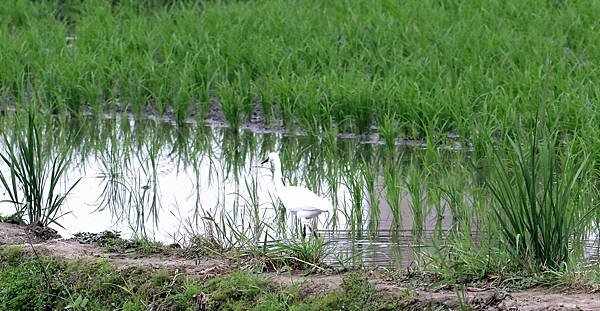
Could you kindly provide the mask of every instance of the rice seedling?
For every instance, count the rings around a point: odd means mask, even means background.
[[[379,204],[380,194],[376,189],[375,185],[378,171],[369,167],[369,166],[363,158],[363,168],[361,171],[362,177],[362,181],[365,186],[365,192],[366,192],[369,204],[369,208],[368,210],[369,216],[368,231],[370,236],[374,237],[378,235],[380,218],[380,208]]]
[[[384,165],[384,170],[383,174],[386,194],[385,198],[391,210],[392,218],[392,224],[394,231],[398,232],[401,228],[402,223],[401,207],[401,203],[403,195],[403,189],[401,188],[402,182],[399,168],[400,162],[400,156],[394,160],[388,160]]]
[[[143,8],[129,0],[116,3],[90,2],[46,3],[9,1],[0,13],[0,29],[5,36],[0,45],[0,93],[6,99],[25,100],[33,95],[45,111],[78,115],[90,108],[95,114],[119,103],[139,116],[149,110],[162,114],[173,108],[175,120],[182,122],[196,106],[204,117],[210,98],[220,98],[229,123],[236,125],[244,121],[259,97],[266,113],[282,119],[288,129],[297,125],[313,136],[335,125],[341,131],[369,132],[375,119],[379,128],[389,128],[389,121],[397,122],[399,134],[416,138],[426,133],[438,137],[452,130],[464,137],[476,130],[492,131],[498,128],[517,128],[513,115],[531,116],[542,95],[536,87],[543,78],[536,74],[539,65],[551,58],[554,78],[549,83],[556,103],[549,112],[556,130],[572,132],[585,129],[587,124],[598,124],[599,115],[592,107],[598,77],[590,70],[599,60],[592,48],[598,40],[596,17],[600,11],[600,6],[592,2],[576,3],[555,7],[530,1],[489,2],[461,4],[457,10],[436,2],[421,3],[384,1],[366,7],[363,1],[338,3],[300,2],[278,0],[265,3],[243,2],[208,2],[200,5],[194,1],[179,1],[175,4],[153,4]],[[527,33],[523,32],[523,16],[534,15],[527,23]],[[58,19],[55,12],[68,12]],[[384,134],[389,144],[392,134]]]
[[[392,115],[386,115],[383,119],[379,124],[379,134],[382,136],[386,146],[391,147],[395,146],[396,140],[399,136],[398,129],[399,127],[395,117],[392,113]]]
[[[424,217],[426,212],[426,199],[424,186],[426,177],[420,172],[420,168],[413,164],[409,165],[405,180],[404,181],[406,189],[410,198],[410,203],[409,205],[412,213],[413,221],[413,236],[417,241],[421,239],[421,235],[423,231],[424,221]]]
[[[240,77],[237,81],[227,82],[218,85],[217,90],[219,97],[219,101],[225,117],[229,124],[234,128],[239,128],[240,123],[248,119],[250,115],[250,113],[254,99],[249,89],[249,85],[243,82]]]
[[[478,215],[475,208],[476,204],[468,199],[474,195],[466,191],[469,189],[474,190],[474,188],[468,186],[468,179],[467,181],[454,177],[447,180],[441,190],[442,194],[441,196],[443,201],[449,209],[452,217],[451,223],[452,233],[458,233],[462,236],[470,237],[472,231],[477,229],[472,222],[479,217],[484,215]],[[458,171],[452,173],[460,176]]]
[[[354,237],[361,240],[363,237],[364,222],[363,217],[363,187],[360,176],[360,171],[365,169],[360,167],[360,164],[352,163],[345,167],[343,174],[344,184],[350,196],[348,200],[350,207],[349,215],[350,225],[350,229]]]
[[[4,138],[5,150],[0,157],[9,170],[8,174],[0,171],[0,181],[9,197],[8,201],[14,205],[17,218],[25,217],[29,224],[38,224],[45,227],[51,224],[61,225],[56,221],[62,216],[59,212],[66,198],[80,181],[79,179],[72,183],[64,193],[60,193],[60,181],[65,175],[68,164],[64,154],[58,153],[52,158],[47,152],[41,138],[41,133],[35,119],[35,114],[31,111],[28,115],[27,126],[24,133],[17,129],[13,141],[5,133]]]

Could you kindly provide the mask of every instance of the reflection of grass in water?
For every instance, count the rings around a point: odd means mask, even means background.
[[[152,219],[154,226],[158,226],[158,211],[160,203],[158,184],[158,166],[160,150],[155,141],[144,145],[145,148],[136,150],[132,155],[121,146],[109,146],[109,151],[105,153],[106,157],[101,157],[100,162],[105,171],[98,176],[104,184],[97,205],[97,211],[108,209],[113,217],[118,221],[126,220],[132,229],[135,236],[146,237],[147,220]]]

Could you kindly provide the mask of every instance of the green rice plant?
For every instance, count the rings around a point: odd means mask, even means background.
[[[361,165],[352,163],[345,167],[343,174],[344,184],[350,195],[349,201],[350,209],[350,222],[352,235],[358,239],[362,239],[364,226],[362,204],[363,206],[363,185],[361,181],[360,171],[364,169],[359,166]]]
[[[362,182],[364,183],[367,196],[369,204],[369,218],[368,229],[369,233],[372,237],[376,237],[378,235],[380,216],[380,208],[379,203],[380,195],[377,191],[375,185],[376,180],[378,172],[377,170],[370,167],[363,158],[363,167],[361,171],[362,175]]]
[[[472,199],[476,194],[477,189],[469,184],[468,178],[461,178],[456,176],[466,176],[458,169],[447,170],[449,177],[445,179],[442,187],[440,187],[441,197],[449,209],[452,217],[451,227],[452,229],[451,234],[459,233],[466,237],[470,237],[473,230],[479,229],[472,225],[479,216],[482,219],[489,220],[485,216],[480,214],[477,208],[481,203]],[[484,198],[478,198],[480,201]]]
[[[297,92],[297,101],[293,102],[295,110],[295,118],[301,129],[305,131],[310,137],[320,137],[324,126],[325,127],[331,124],[330,113],[330,103],[324,97],[320,89],[318,81],[304,78],[296,82],[300,84],[295,87],[294,91]]]
[[[509,151],[494,150],[491,175],[485,184],[495,198],[493,209],[500,228],[501,236],[513,258],[527,268],[534,269],[544,267],[559,269],[568,262],[571,251],[577,243],[587,218],[591,217],[594,207],[583,204],[583,184],[587,182],[587,176],[591,163],[589,155],[574,148],[575,143],[566,143],[565,151],[558,149],[563,143],[556,132],[549,134],[544,128],[536,129],[534,134],[513,139],[509,138]]]
[[[245,1],[155,1],[145,7],[132,1],[48,2],[11,0],[0,9],[0,32],[4,35],[0,47],[0,93],[3,98],[24,100],[35,93],[43,110],[63,114],[79,114],[89,107],[97,114],[106,106],[121,104],[141,118],[146,110],[161,113],[171,104],[176,120],[183,121],[197,103],[203,117],[208,109],[209,94],[234,104],[226,104],[231,124],[239,125],[259,95],[268,120],[282,118],[287,129],[297,126],[316,137],[322,130],[337,126],[340,132],[372,130],[373,120],[385,128],[391,111],[400,126],[397,133],[417,139],[429,134],[439,138],[450,130],[467,139],[473,131],[517,128],[514,115],[525,115],[530,122],[542,92],[531,86],[540,84],[539,65],[550,59],[555,78],[549,81],[556,103],[549,112],[556,130],[580,133],[589,125],[597,124],[600,118],[593,104],[599,79],[590,68],[598,65],[598,55],[593,48],[600,38],[596,28],[600,5],[593,1],[571,3],[557,7],[528,0],[489,1],[458,4],[384,1],[369,6],[363,1],[330,2],[278,0],[258,3]]]
[[[391,148],[396,145],[396,140],[399,136],[398,129],[398,123],[394,114],[389,114],[384,117],[382,121],[380,121],[379,128],[379,134],[382,136],[386,146]]]
[[[413,163],[409,166],[406,178],[403,180],[410,198],[410,202],[409,204],[413,218],[413,236],[418,240],[420,239],[423,231],[424,221],[424,217],[426,206],[426,198],[424,185],[427,177],[420,171],[420,168]]]
[[[251,91],[255,88],[243,79],[242,73],[238,73],[238,77],[235,81],[229,82],[224,82],[218,85],[217,90],[222,111],[229,124],[234,128],[239,128],[240,123],[248,119],[251,111],[254,98]]]
[[[253,178],[249,184],[247,179],[244,180],[246,188],[246,192],[248,193],[249,198],[246,203],[250,208],[250,212],[253,225],[255,230],[259,230],[261,222],[260,208],[259,204],[258,191],[258,184],[257,179]]]
[[[383,175],[386,194],[386,200],[391,209],[392,217],[392,225],[395,231],[399,231],[401,228],[401,203],[403,194],[403,190],[401,189],[402,183],[402,176],[400,172],[400,156],[395,159],[390,159],[385,162]]]
[[[332,164],[333,165],[327,164],[327,169],[326,169],[323,177],[322,177],[329,187],[329,199],[332,204],[333,211],[331,215],[331,220],[327,225],[328,229],[335,231],[338,227],[338,214],[339,206],[338,197],[337,197],[340,185],[340,179],[342,178],[340,173],[341,169],[338,165]]]
[[[38,224],[44,226],[51,224],[58,224],[57,220],[62,216],[58,213],[65,200],[80,180],[75,181],[64,193],[60,193],[59,186],[68,166],[67,160],[64,154],[58,153],[54,158],[50,158],[40,138],[42,134],[35,120],[34,113],[30,112],[28,116],[28,121],[25,133],[15,130],[17,134],[12,142],[5,133],[4,140],[6,147],[5,153],[1,153],[0,157],[9,170],[8,174],[0,172],[0,180],[10,199],[8,201],[15,206],[17,217],[21,218],[25,216],[29,224]]]

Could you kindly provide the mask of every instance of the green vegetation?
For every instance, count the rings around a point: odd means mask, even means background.
[[[143,267],[119,269],[103,260],[84,262],[67,262],[51,258],[20,258],[20,260],[8,260],[2,255],[0,267],[0,310],[15,310],[19,309],[36,310],[58,309],[75,310],[140,310],[155,309],[188,310],[339,310],[340,306],[347,310],[392,310],[409,304],[410,292],[393,294],[381,292],[368,283],[366,277],[355,274],[346,275],[340,288],[329,292],[322,293],[302,294],[303,284],[282,287],[254,274],[242,272],[234,272],[205,281],[194,280],[184,273],[164,270],[153,270]]]
[[[218,100],[227,121],[235,126],[248,120],[255,103],[261,105],[267,119],[282,118],[290,128],[296,122],[303,130],[316,134],[335,125],[342,131],[368,131],[374,120],[383,129],[388,143],[393,140],[392,124],[399,126],[398,135],[412,137],[458,131],[465,139],[477,132],[510,131],[521,126],[514,116],[532,116],[543,96],[543,84],[548,85],[549,117],[553,129],[569,132],[592,129],[600,120],[600,115],[593,107],[598,98],[599,76],[595,70],[600,62],[599,5],[596,1],[499,0],[470,2],[434,1],[277,1],[45,1],[9,0],[0,9],[0,29],[3,39],[0,45],[0,94],[21,109],[22,104],[32,101],[49,112],[80,115],[88,111],[98,115],[106,110],[129,110],[139,116],[148,111],[171,114],[180,122],[191,116],[204,117],[211,100]]]
[[[328,294],[314,302],[312,307],[316,307],[315,309],[309,308],[305,310],[312,310],[316,309],[323,310],[333,310],[341,308],[345,310],[390,310],[407,309],[408,302],[401,298],[410,298],[410,291],[398,293],[399,297],[387,297],[381,292],[377,290],[371,285],[366,277],[352,273],[345,276],[340,287],[337,291]]]
[[[178,185],[193,184],[191,198],[177,198],[191,215],[180,215],[186,241],[182,255],[195,258],[224,253],[255,270],[326,270],[325,261],[360,266],[380,257],[403,268],[411,261],[435,283],[458,284],[491,280],[514,285],[598,283],[596,267],[587,266],[586,239],[598,238],[600,213],[597,208],[600,149],[599,75],[600,61],[600,2],[547,0],[425,1],[363,0],[329,1],[191,1],[132,0],[54,1],[8,0],[0,6],[0,104],[3,139],[0,181],[17,213],[0,219],[55,224],[67,195],[75,188],[76,180],[59,195],[58,186],[73,159],[98,162],[101,193],[97,210],[131,226],[134,240],[126,240],[109,232],[91,239],[109,251],[133,250],[141,255],[168,252],[169,248],[152,241],[145,229],[158,224],[167,213],[161,203],[160,176],[168,170],[187,175]],[[340,290],[302,303],[298,287],[280,288],[252,274],[241,273],[205,282],[178,279],[169,272],[116,271],[99,264],[111,278],[101,284],[89,284],[96,276],[85,262],[73,269],[87,273],[90,291],[65,281],[71,276],[61,261],[42,259],[15,262],[17,250],[5,250],[1,280],[15,279],[0,295],[0,309],[21,306],[33,309],[56,308],[91,309],[112,305],[128,310],[178,306],[204,300],[208,309],[328,309],[335,304],[374,309],[394,308],[360,277],[349,277]],[[273,199],[266,203],[263,170],[257,166],[258,160],[274,149],[281,151],[285,183],[303,185],[331,199],[334,209],[329,222],[314,224],[323,231],[320,239],[299,239],[299,224]],[[308,137],[273,134],[258,135],[237,130],[259,112],[267,124],[302,130]],[[218,107],[232,128],[218,129],[202,126],[205,117],[216,118]],[[148,119],[157,115],[176,120],[176,126]],[[378,132],[355,139],[341,139],[348,133]],[[41,295],[29,287],[37,282],[47,287]],[[418,148],[396,145],[406,138]],[[47,274],[59,276],[47,281]]]
[[[499,230],[502,234],[504,241],[508,243],[507,249],[511,254],[513,260],[530,269],[546,268],[557,269],[568,262],[570,253],[579,245],[585,231],[585,227],[593,218],[597,205],[587,201],[583,194],[587,186],[581,179],[589,179],[589,156],[580,151],[576,151],[574,146],[577,142],[570,143],[565,152],[558,151],[556,147],[559,143],[556,136],[541,130],[527,138],[529,143],[523,146],[521,141],[511,141],[511,149],[505,154],[496,153],[492,175],[488,180],[487,184],[498,203],[493,210],[499,222]]]
[[[324,263],[327,258],[332,256],[333,252],[331,242],[327,242],[322,238],[293,240],[275,243],[274,245],[264,247],[260,253],[266,262],[265,266],[277,270],[285,267],[294,270],[300,270],[323,271]]]
[[[200,178],[199,161],[222,163],[222,171],[214,172],[241,186],[233,193],[224,193],[212,215],[202,205],[202,192],[196,193],[198,213],[182,220],[186,225],[184,237],[191,240],[181,242],[184,256],[193,258],[225,254],[256,271],[308,270],[319,271],[331,269],[324,262],[347,267],[369,264],[369,258],[380,256],[379,249],[353,247],[361,232],[363,241],[356,243],[388,243],[392,247],[403,242],[402,234],[409,232],[415,246],[416,260],[422,270],[448,283],[484,280],[489,277],[536,273],[546,269],[560,273],[576,270],[585,274],[583,251],[585,238],[597,230],[594,223],[598,216],[595,206],[597,172],[593,158],[589,158],[586,171],[577,174],[583,159],[569,155],[590,153],[594,145],[582,144],[576,139],[545,139],[531,147],[534,140],[527,140],[522,150],[527,156],[518,157],[519,138],[480,143],[481,149],[476,153],[438,150],[431,141],[424,151],[395,147],[377,147],[354,140],[325,140],[320,143],[301,137],[286,137],[278,139],[272,135],[258,135],[199,127],[179,128],[142,122],[133,126],[121,120],[79,122],[56,119],[38,119],[38,128],[54,130],[55,135],[44,137],[44,144],[64,151],[65,159],[97,157],[101,159],[102,181],[106,186],[98,200],[119,221],[131,221],[131,228],[142,228],[156,221],[161,200],[152,184],[159,179],[158,167],[167,152],[176,156],[168,156],[180,167],[191,167],[192,178]],[[244,165],[260,161],[265,151],[281,144],[286,182],[304,184],[335,200],[335,217],[328,223],[319,223],[317,228],[329,230],[321,234],[323,239],[300,239],[299,225],[277,204],[272,205],[258,192],[264,180],[247,172]],[[558,200],[559,192],[545,191],[548,180],[532,184],[531,192],[539,195],[539,203],[546,195],[548,204],[531,207],[555,209],[554,213],[535,216],[550,232],[563,232],[562,239],[552,240],[556,251],[544,250],[551,258],[536,257],[533,246],[520,243],[538,243],[546,248],[552,246],[545,241],[529,238],[513,243],[504,230],[529,229],[532,225],[515,223],[514,228],[504,224],[513,210],[533,211],[529,206],[519,205],[529,195],[517,196],[519,191],[529,189],[519,172],[529,173],[532,167],[528,162],[532,154],[537,156],[538,169],[535,174],[540,178],[553,178],[556,187],[579,174],[569,199],[565,196]],[[140,254],[171,253],[171,248],[155,243],[141,233],[126,241],[109,232],[92,240],[110,251]],[[392,250],[383,251],[390,259],[375,264],[391,265],[413,254],[412,248],[399,255]],[[9,119],[3,119],[7,135],[20,127]],[[517,203],[501,205],[492,189],[506,191],[500,197]],[[389,231],[382,231],[381,210],[390,221]],[[333,197],[330,192],[335,189],[348,192],[349,198]],[[502,173],[511,178],[500,189]],[[225,151],[220,156],[211,153],[215,146]],[[521,239],[534,231],[511,234]],[[551,165],[554,173],[544,175]],[[136,172],[135,167],[144,167],[143,172]],[[194,179],[198,186],[206,181]],[[519,170],[520,164],[529,170]]]
[[[20,246],[7,246],[9,247],[4,247],[0,248],[0,258],[7,261],[8,262],[15,262],[21,258],[22,247]]]
[[[6,153],[0,153],[0,157],[11,173],[6,174],[0,170],[0,181],[9,198],[8,202],[14,205],[17,212],[11,217],[19,220],[25,216],[29,224],[37,224],[46,226],[52,223],[57,224],[57,219],[63,215],[58,214],[65,199],[80,180],[75,181],[64,193],[59,193],[59,185],[68,165],[64,154],[58,153],[52,160],[41,140],[42,132],[35,120],[34,112],[29,112],[27,125],[22,133],[18,127],[14,132],[15,140],[11,141],[5,133],[4,138],[4,143],[6,147]]]
[[[73,310],[105,310],[117,308],[127,310],[145,310],[154,303],[184,307],[180,301],[163,301],[168,297],[170,291],[184,292],[189,284],[185,281],[173,277],[170,272],[162,271],[154,272],[140,268],[132,268],[119,271],[103,260],[99,260],[92,262],[72,262],[68,263],[57,259],[47,258],[35,259],[31,258],[0,264],[0,276],[3,286],[0,290],[0,310],[15,310],[19,309],[36,310],[59,309],[67,308]]]

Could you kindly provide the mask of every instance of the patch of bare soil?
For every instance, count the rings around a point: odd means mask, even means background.
[[[443,291],[434,293],[420,291],[415,298],[418,304],[430,306],[441,307],[453,310],[460,309],[461,301],[476,310],[521,310],[525,311],[550,310],[600,310],[600,295],[588,293],[574,294],[570,294],[557,292],[550,289],[532,289],[509,293],[496,290],[488,290],[480,292],[473,292],[467,291],[463,295],[455,292]]]
[[[554,289],[539,288],[508,293],[494,289],[480,290],[468,287],[462,294],[451,290],[430,291],[414,290],[398,284],[386,281],[373,274],[370,281],[379,289],[385,292],[394,293],[409,292],[409,309],[414,310],[437,308],[453,310],[459,309],[462,302],[477,310],[521,310],[526,311],[549,310],[600,310],[600,293],[569,293]],[[74,240],[54,240],[44,241],[38,238],[23,226],[5,223],[0,223],[0,245],[21,245],[25,253],[60,257],[71,260],[94,260],[102,258],[123,269],[142,266],[159,269],[179,270],[199,279],[204,279],[229,272],[237,268],[227,258],[206,257],[194,260],[184,258],[177,255],[159,254],[142,256],[125,253],[110,253],[95,244],[83,244]],[[264,277],[282,286],[300,284],[300,297],[308,299],[338,288],[342,282],[343,274],[324,275],[320,274],[304,275],[281,273],[263,273]]]
[[[10,223],[0,222],[0,245],[13,245],[33,243],[38,243],[52,239],[60,238],[56,231],[52,229],[35,225],[31,226],[26,226]]]

